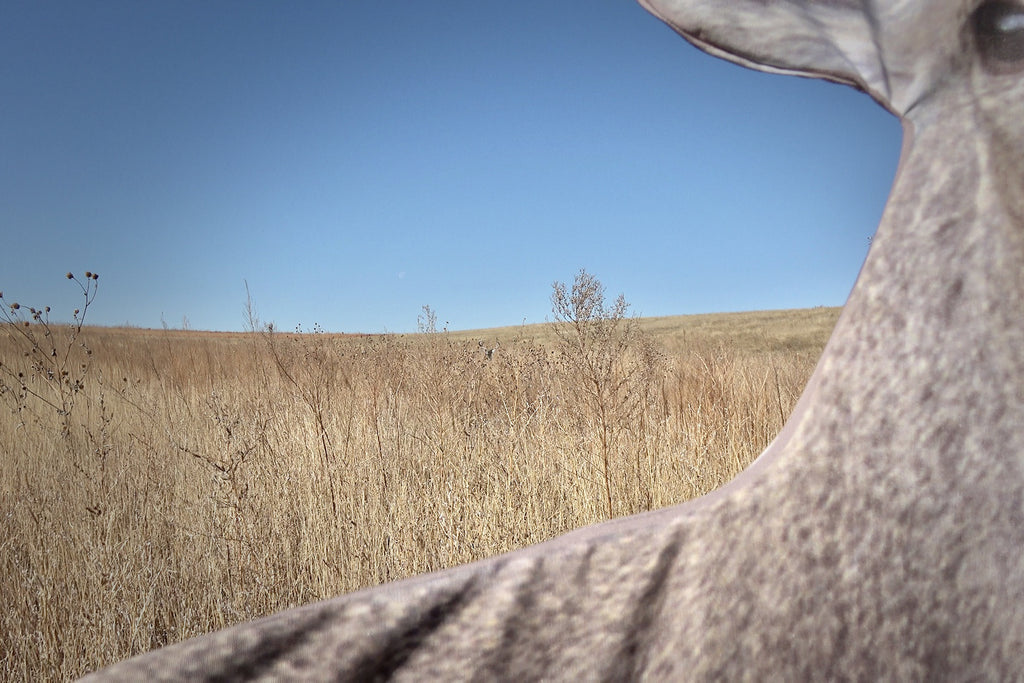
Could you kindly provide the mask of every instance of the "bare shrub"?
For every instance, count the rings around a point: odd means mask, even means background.
[[[0,325],[13,349],[23,360],[19,363],[11,358],[0,364],[0,393],[21,419],[47,423],[44,415],[58,417],[61,439],[70,438],[75,406],[90,368],[92,351],[81,337],[87,310],[94,301],[98,287],[98,275],[86,270],[84,282],[68,271],[66,278],[77,284],[83,296],[81,308],[74,309],[70,323],[64,325],[50,324],[50,305],[39,309],[23,306],[17,302],[7,303],[0,291]]]
[[[577,391],[583,410],[580,414],[583,430],[596,433],[607,513],[608,517],[614,516],[613,499],[613,467],[617,458],[624,458],[636,464],[633,473],[638,492],[649,510],[652,500],[637,445],[643,442],[634,431],[647,427],[644,410],[651,402],[662,371],[662,357],[652,342],[640,331],[636,319],[627,316],[628,306],[622,294],[611,305],[606,301],[604,285],[594,276],[582,269],[576,274],[571,290],[562,282],[554,282],[551,298],[561,367]]]

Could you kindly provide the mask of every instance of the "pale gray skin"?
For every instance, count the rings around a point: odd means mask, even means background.
[[[752,467],[727,487],[697,502],[586,529],[535,547],[465,567],[299,608],[137,657],[100,673],[92,680],[315,679],[672,679],[1010,679],[1024,672],[1024,179],[1024,0],[640,0],[702,49],[755,68],[827,78],[859,87],[904,120],[905,144],[895,188],[862,273],[804,396],[783,432]]]

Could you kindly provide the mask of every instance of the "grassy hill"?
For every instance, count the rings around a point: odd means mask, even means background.
[[[838,315],[838,308],[639,319],[644,334],[619,343],[558,339],[551,324],[423,335],[246,334],[88,327],[73,341],[64,329],[45,336],[37,324],[1,326],[0,343],[0,602],[0,680],[68,680],[143,651],[286,608],[378,583],[492,556],[606,519],[675,504],[716,489],[746,467],[776,435],[807,381]]]
[[[737,352],[782,351],[817,354],[823,349],[839,317],[841,307],[818,307],[807,309],[722,313],[636,318],[639,328],[654,338],[671,354],[690,346],[703,346],[725,344]],[[529,339],[542,343],[552,343],[555,338],[551,323],[535,324],[476,330],[448,332],[453,339],[506,343],[515,339]]]

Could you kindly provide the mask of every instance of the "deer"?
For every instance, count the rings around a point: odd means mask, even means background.
[[[85,680],[373,680],[558,679],[587,680],[1010,679],[1024,668],[1024,0],[640,0],[641,5],[695,46],[715,56],[767,72],[825,79],[861,90],[902,121],[904,137],[896,180],[862,270],[808,385],[780,434],[751,466],[724,487],[696,501],[588,527],[547,542],[480,562],[303,606],[138,656],[90,676]]]

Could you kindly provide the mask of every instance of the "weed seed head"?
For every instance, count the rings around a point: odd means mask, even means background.
[[[71,279],[75,278],[74,277],[72,272],[67,272],[65,277],[70,280]]]
[[[20,309],[20,304],[16,302],[10,304],[11,311]]]

